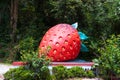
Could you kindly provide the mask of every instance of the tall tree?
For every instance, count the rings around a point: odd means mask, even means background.
[[[11,0],[11,5],[10,12],[11,10],[10,14],[11,16],[10,21],[10,25],[12,29],[11,38],[12,41],[10,42],[14,43],[16,39],[16,36],[17,26],[18,12],[18,0]]]
[[[11,30],[10,35],[11,40],[9,45],[8,46],[9,55],[8,58],[9,61],[13,61],[16,57],[16,51],[13,47],[15,46],[16,40],[17,24],[18,12],[18,0],[11,0],[10,3],[10,26]]]

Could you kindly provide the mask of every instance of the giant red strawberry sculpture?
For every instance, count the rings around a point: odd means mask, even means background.
[[[80,45],[81,43],[78,31],[70,25],[68,24],[60,24],[56,25],[49,29],[44,36],[40,44],[39,48],[43,50],[45,50],[47,46],[50,46],[51,48],[48,54],[46,55],[50,58],[51,58],[52,61],[64,61],[71,60],[75,59],[78,55],[80,51]],[[39,54],[41,54],[40,52]]]

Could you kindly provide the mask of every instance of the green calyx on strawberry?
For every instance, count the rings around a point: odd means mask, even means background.
[[[50,46],[51,48],[47,55],[48,57],[52,59],[52,61],[66,61],[75,59],[78,55],[80,51],[81,43],[80,37],[79,34],[81,33],[76,30],[77,27],[75,27],[79,24],[76,23],[72,25],[72,26],[68,24],[58,24],[49,29],[46,33],[41,41],[39,48],[42,50],[44,50],[48,47],[46,46]],[[41,54],[40,52],[39,54]]]

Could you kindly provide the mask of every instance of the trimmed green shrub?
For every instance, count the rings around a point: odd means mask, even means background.
[[[53,74],[55,78],[55,80],[62,80],[70,78],[77,78],[75,77],[81,78],[85,77],[90,78],[96,77],[95,76],[92,70],[84,70],[83,68],[76,66],[77,67],[68,68],[68,69],[64,66],[55,66],[57,67],[53,67]]]
[[[75,77],[85,77],[85,70],[83,68],[79,67],[75,66],[77,67],[73,67],[69,70],[73,75]]]
[[[95,75],[92,70],[87,70],[85,74],[85,77],[92,78],[96,77],[95,76]]]
[[[30,79],[28,80],[33,80],[35,79],[31,76],[33,76],[33,72],[29,70],[27,70],[23,67],[18,67],[20,68],[11,69],[6,73],[4,74],[5,80],[25,80]]]
[[[53,73],[54,76],[55,74],[56,80],[62,80],[60,79],[64,80],[62,79],[66,78],[66,72],[67,68],[63,66],[56,66],[58,67],[53,67],[52,71]]]
[[[74,74],[72,73],[71,68],[70,68],[66,70],[66,78],[74,78]]]

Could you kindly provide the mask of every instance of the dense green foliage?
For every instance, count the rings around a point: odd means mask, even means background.
[[[29,70],[25,70],[24,67],[18,67],[20,68],[11,69],[5,74],[4,75],[6,80],[25,80],[29,79],[30,80],[34,80],[34,78],[32,78],[33,72],[32,72]]]
[[[118,78],[119,78],[120,74],[120,47],[119,49],[120,45],[120,35],[117,36],[113,35],[111,37],[103,42],[103,46],[99,49],[97,50],[99,51],[101,55],[97,61],[96,59],[96,62],[98,65],[100,77],[101,75],[103,78],[107,78],[104,80],[107,80],[108,77],[109,79],[111,74],[112,75]]]
[[[38,57],[38,52],[34,51],[29,51],[31,50],[27,51],[24,50],[22,56],[21,56],[23,61],[27,62],[25,63],[27,64],[22,67],[17,68],[13,69],[12,69],[6,73],[4,75],[6,80],[28,80],[26,79],[33,80],[51,80],[50,72],[49,71],[48,67],[50,60],[45,57],[47,56],[43,55],[39,58]]]
[[[26,67],[21,67],[13,69],[12,69],[6,73],[4,75],[6,80],[28,80],[26,79],[33,80],[66,80],[72,78],[70,79],[75,78],[92,78],[96,76],[94,75],[92,70],[87,70],[86,72],[83,68],[79,67],[74,67],[67,69],[66,67],[62,66],[55,66],[57,67],[53,67],[51,76],[50,73],[48,69],[49,68],[45,68],[45,71],[40,72],[36,73],[35,72],[25,68]],[[44,74],[42,75],[40,74]]]
[[[68,69],[64,66],[57,66],[52,68],[54,69],[52,70],[53,72],[54,77],[55,75],[56,80],[61,80],[62,79],[63,80],[69,78],[78,78],[76,77],[81,78],[85,78],[83,77],[91,78],[95,77],[95,76],[92,70],[84,70],[83,68],[76,66],[77,67],[68,68]]]

